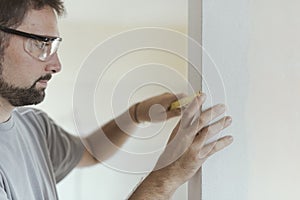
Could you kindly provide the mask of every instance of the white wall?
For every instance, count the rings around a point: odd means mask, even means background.
[[[299,105],[300,95],[298,87],[300,79],[300,43],[298,38],[300,34],[299,1],[275,1],[271,0],[249,1],[228,0],[230,1],[205,1],[204,26],[204,45],[216,63],[223,79],[226,97],[222,96],[224,92],[216,85],[212,84],[208,85],[213,94],[213,100],[217,101],[225,99],[229,107],[228,114],[233,115],[233,125],[226,133],[233,134],[235,140],[231,147],[210,159],[204,166],[204,181],[203,186],[204,200],[226,199],[235,200],[247,199],[264,200],[299,199],[299,172],[300,162],[298,156],[300,149],[299,143],[300,139],[299,131],[300,125]],[[205,68],[205,77],[211,82],[218,81],[219,77],[213,74],[211,69],[212,65],[207,62]]]
[[[207,105],[206,106],[219,103],[225,103],[228,108],[227,115],[233,116],[233,125],[217,137],[229,134],[234,136],[234,143],[228,148],[210,158],[203,166],[203,200],[214,200],[218,199],[227,200],[243,200],[247,199],[249,169],[248,148],[248,139],[246,128],[247,120],[245,117],[245,113],[249,104],[248,100],[249,76],[247,58],[249,39],[249,6],[247,0],[238,0],[220,1],[204,1],[203,10],[204,8],[203,27],[203,45],[205,49],[203,60],[203,86],[204,90],[208,95]]]
[[[263,1],[253,1],[250,5],[252,18],[251,21],[251,41],[249,53],[249,74],[248,105],[246,115],[247,118],[248,140],[250,166],[249,177],[249,199],[272,199],[276,200],[283,199],[299,199],[300,171],[299,173],[300,163],[299,157],[300,147],[298,141],[300,141],[300,117],[299,113],[300,109],[299,105],[300,95],[298,87],[300,82],[300,42],[299,38],[300,32],[300,21],[299,12],[300,2],[295,0],[279,1],[261,0]]]

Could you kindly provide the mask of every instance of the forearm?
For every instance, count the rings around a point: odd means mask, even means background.
[[[119,150],[119,149],[126,141],[130,136],[137,128],[137,124],[134,119],[135,106],[131,106],[128,111],[125,112],[116,118],[110,121],[94,132],[85,138],[84,137],[84,142],[87,148],[90,152],[97,160],[101,161],[105,160],[111,156]]]
[[[154,171],[149,174],[144,180],[136,189],[129,198],[128,200],[166,200],[171,199],[172,196],[176,190],[178,186],[178,185],[173,179],[168,176],[172,176],[171,175],[167,170],[162,169],[155,171]]]
[[[121,115],[105,124],[102,128],[97,131],[96,134],[99,134],[99,132],[103,132],[108,139],[114,144],[118,147],[121,147],[126,141],[130,136],[130,135],[136,131],[137,127],[137,123],[134,115],[136,106],[134,105],[133,105],[125,112],[121,114]]]
[[[83,142],[86,148],[84,155],[78,166],[89,166],[105,160],[111,156],[118,151],[130,136],[137,128],[137,124],[140,122],[161,122],[173,117],[179,116],[181,112],[180,109],[168,110],[171,103],[177,100],[177,96],[169,93],[165,93],[145,100],[141,102],[130,107],[128,111],[123,113],[115,119],[112,120],[88,136],[82,139]],[[151,108],[152,117],[151,118],[149,113]],[[152,106],[158,104],[162,106]]]

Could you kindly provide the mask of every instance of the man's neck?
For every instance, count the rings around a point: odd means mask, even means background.
[[[15,107],[11,105],[8,101],[0,97],[0,123],[6,122],[10,117],[12,112]]]

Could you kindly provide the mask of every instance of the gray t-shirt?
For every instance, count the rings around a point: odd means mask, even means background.
[[[0,123],[0,200],[54,200],[58,199],[56,187],[56,183],[63,179],[79,162],[82,156],[84,148],[79,138],[72,136],[58,126],[43,112],[39,110],[30,108],[19,108],[14,110],[10,119],[4,123]]]

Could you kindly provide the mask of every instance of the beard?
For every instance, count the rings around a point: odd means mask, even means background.
[[[23,88],[14,86],[8,83],[4,80],[2,76],[0,76],[0,95],[5,99],[13,106],[18,107],[18,106],[35,105],[43,101],[43,100],[45,96],[45,88],[39,89],[36,88],[36,83],[41,80],[50,80],[51,78],[51,74],[47,74],[46,76],[41,77],[37,80],[34,83],[31,87],[27,88]]]

